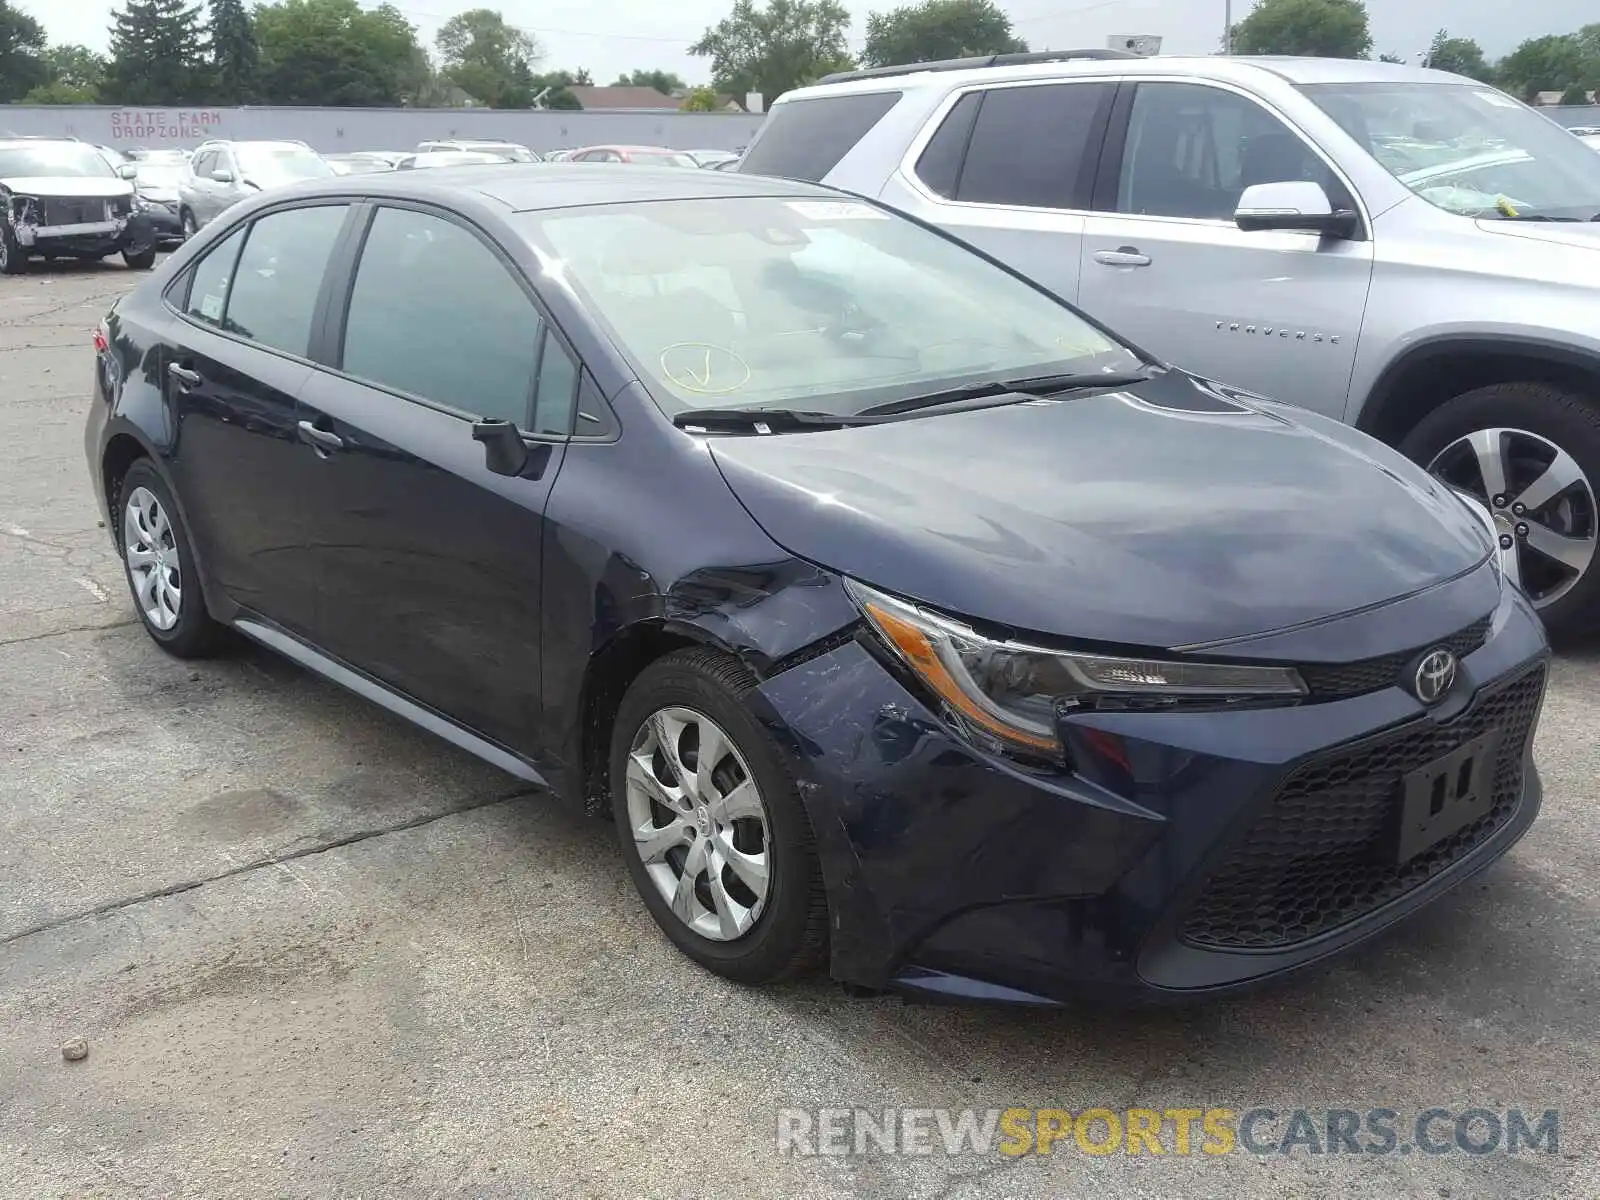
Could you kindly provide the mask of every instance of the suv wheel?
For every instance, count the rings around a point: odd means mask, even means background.
[[[1499,529],[1502,567],[1538,608],[1553,639],[1560,639],[1600,628],[1600,509],[1600,407],[1586,398],[1550,384],[1502,382],[1454,398],[1429,415],[1402,442],[1401,449],[1440,478],[1479,497]]]
[[[207,613],[190,544],[166,485],[148,460],[140,460],[130,467],[111,498],[110,508],[117,518],[117,542],[139,619],[154,642],[178,658],[204,657],[216,648],[222,629]]]
[[[765,983],[801,974],[821,964],[826,948],[827,912],[811,825],[781,750],[741,700],[755,682],[734,659],[698,648],[671,654],[648,667],[628,691],[616,715],[609,772],[616,825],[629,872],[654,920],[681,951],[715,973],[743,983]]]
[[[28,262],[27,252],[17,240],[8,222],[0,218],[0,274],[13,275],[21,274],[27,270]]]
[[[191,210],[186,207],[181,210],[180,218],[184,239],[191,238],[199,231],[195,216]]]

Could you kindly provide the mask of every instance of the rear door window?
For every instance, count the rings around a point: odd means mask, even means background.
[[[962,168],[982,98],[982,92],[972,92],[963,96],[945,117],[918,159],[916,173],[926,186],[939,195],[954,199]]]
[[[1087,209],[1092,172],[1115,84],[1107,81],[996,88],[984,93],[955,190],[955,198],[962,201],[1043,208]]]
[[[818,97],[776,105],[737,169],[743,173],[782,177],[818,182],[894,107],[903,94],[896,91]]]
[[[231,234],[205,254],[193,268],[185,311],[189,317],[214,327],[221,326],[234,269],[244,238],[244,230],[240,229]]]
[[[310,206],[271,213],[252,222],[229,292],[223,325],[226,331],[268,347],[302,357],[308,354],[312,323],[328,262],[349,210],[347,204]]]

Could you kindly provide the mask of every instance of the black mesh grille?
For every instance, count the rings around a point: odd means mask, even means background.
[[[1451,636],[1415,649],[1342,664],[1308,664],[1298,668],[1313,697],[1329,699],[1359,695],[1403,683],[1401,676],[1406,667],[1424,651],[1440,646],[1450,649],[1458,658],[1463,658],[1481,648],[1487,639],[1492,619],[1487,616]]]
[[[50,198],[43,201],[43,225],[50,226],[103,222],[107,220],[108,206],[106,199]]]
[[[1540,668],[1499,689],[1449,726],[1425,725],[1350,746],[1335,756],[1304,765],[1287,779],[1267,809],[1216,870],[1186,916],[1182,939],[1203,947],[1271,949],[1289,946],[1328,932],[1417,887],[1485,841],[1510,818],[1521,800],[1525,755],[1544,688],[1544,669]],[[1400,795],[1400,778],[1492,730],[1501,731],[1489,813],[1402,864],[1384,860],[1383,852]]]

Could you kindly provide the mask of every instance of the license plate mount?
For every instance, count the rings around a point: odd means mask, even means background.
[[[1400,865],[1407,862],[1463,828],[1487,815],[1493,807],[1499,731],[1490,731],[1402,777],[1390,847],[1390,860]]]

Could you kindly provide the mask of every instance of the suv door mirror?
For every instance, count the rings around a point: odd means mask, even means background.
[[[1239,228],[1247,232],[1270,231],[1296,231],[1313,232],[1328,236],[1346,238],[1354,236],[1358,228],[1358,214],[1349,210],[1335,210],[1322,184],[1310,181],[1260,183],[1245,188],[1236,207],[1235,220]]]
[[[234,182],[235,177],[232,171],[224,167],[220,167],[215,169],[210,173],[210,177],[213,181],[226,184]]]
[[[131,163],[123,163],[117,165],[115,169],[119,178],[126,180],[132,180],[136,177],[137,169],[135,165]]]

